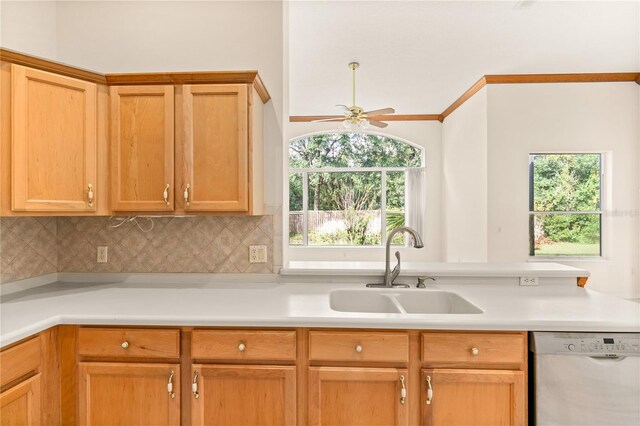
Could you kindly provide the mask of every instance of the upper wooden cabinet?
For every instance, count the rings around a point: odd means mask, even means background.
[[[111,207],[114,211],[172,211],[174,206],[174,88],[171,84],[156,86],[114,86],[110,88],[111,106]]]
[[[0,48],[0,155],[0,214],[4,216],[47,215],[109,215],[114,213],[224,214],[259,215],[264,213],[263,104],[271,98],[256,71],[193,72],[125,74],[101,74],[37,58]]]
[[[182,213],[218,212],[222,213],[259,214],[263,213],[263,171],[261,102],[254,106],[255,89],[250,84],[199,84],[172,86],[111,86],[111,103],[112,143],[111,148],[112,210],[137,212],[162,211]]]
[[[11,169],[12,209],[16,211],[65,212],[96,212],[96,193],[106,189],[97,186],[97,88],[96,84],[16,65],[11,65]]]
[[[176,157],[176,169],[179,182],[178,187],[181,196],[179,202],[180,210],[199,212],[237,212],[249,214],[261,214],[263,210],[263,178],[262,119],[262,105],[251,85],[243,84],[183,85],[181,89],[181,106],[178,118]]]
[[[185,200],[186,209],[206,211],[248,211],[248,179],[248,101],[246,85],[184,85],[183,90],[183,142],[182,183],[187,193]]]

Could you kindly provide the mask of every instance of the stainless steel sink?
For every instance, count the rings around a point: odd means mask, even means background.
[[[457,294],[452,292],[437,290],[431,290],[364,289],[360,290],[335,290],[330,293],[330,306],[332,310],[343,312],[380,313],[399,314],[481,314],[482,310]]]

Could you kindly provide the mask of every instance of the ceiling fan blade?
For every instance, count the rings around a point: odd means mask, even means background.
[[[366,114],[369,116],[374,116],[390,114],[396,113],[394,109],[389,107],[390,108],[385,108],[371,111],[367,111]]]
[[[380,128],[384,128],[388,126],[388,124],[380,121],[374,120],[369,120],[369,124],[370,124],[376,127]]]
[[[346,114],[351,114],[351,109],[345,105],[339,104],[335,106],[339,108]]]
[[[329,122],[338,121],[342,121],[346,118],[342,117],[335,117],[331,118],[327,118],[323,119],[313,120],[310,122]]]

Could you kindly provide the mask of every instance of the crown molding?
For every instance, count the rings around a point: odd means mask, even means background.
[[[107,84],[105,75],[103,74],[88,70],[29,55],[8,49],[0,48],[0,60],[6,62],[29,67],[40,70],[54,73],[81,80],[99,84]]]
[[[397,114],[395,115],[384,115],[367,117],[373,120],[384,121],[433,121],[440,120],[440,114]],[[289,122],[312,122],[318,120],[339,119],[343,119],[344,115],[321,115],[317,116],[289,116]]]
[[[495,75],[484,75],[477,81],[440,114],[415,114],[388,116],[372,117],[372,118],[384,121],[422,121],[437,120],[442,122],[452,113],[479,91],[488,84],[517,84],[540,83],[588,83],[611,82],[635,82],[640,85],[640,73],[634,72],[629,72],[625,73],[578,73],[556,74],[517,74]],[[319,119],[336,118],[340,118],[343,116],[290,116],[290,122],[311,122]]]
[[[215,71],[193,72],[165,72],[143,73],[128,73],[106,74],[106,80],[108,85],[116,85],[120,86],[133,85],[177,84],[252,84],[264,103],[268,102],[270,96],[259,75],[257,70],[247,70],[245,71]]]
[[[258,72],[254,70],[242,71],[215,71],[193,72],[173,72],[104,74],[21,53],[8,49],[0,48],[0,60],[10,63],[29,67],[103,85],[142,85],[165,84],[252,84],[263,103],[269,102],[271,97]]]

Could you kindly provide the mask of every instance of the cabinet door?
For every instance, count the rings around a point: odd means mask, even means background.
[[[0,424],[3,426],[16,425],[22,425],[29,426],[41,424],[41,407],[40,403],[41,393],[40,374],[37,374],[0,394]]]
[[[192,425],[197,426],[207,425],[222,426],[296,425],[296,371],[294,366],[200,365],[193,365],[192,374],[197,386],[198,399],[192,394]]]
[[[489,426],[510,425],[524,425],[526,413],[525,408],[525,385],[524,372],[520,371],[427,369],[422,371],[422,401],[424,425],[485,425]],[[430,400],[428,393],[429,385],[432,390]]]
[[[308,377],[308,401],[309,425],[348,425],[352,426],[397,425],[408,425],[408,383],[407,370],[391,368],[352,368],[310,367]],[[405,386],[405,398],[403,398],[403,386]]]
[[[118,211],[172,211],[174,203],[174,86],[161,85],[159,86],[137,86],[111,87],[111,168],[112,190],[112,209]]]
[[[182,151],[183,161],[180,166],[182,171],[182,191],[184,206],[187,211],[230,211],[239,212],[248,211],[249,157],[249,137],[248,94],[247,85],[183,85],[183,146]]]
[[[79,362],[80,383],[79,388],[79,408],[80,424],[96,426],[101,425],[110,426],[133,425],[180,425],[180,364],[107,363]],[[169,392],[169,383],[171,383],[171,392]]]
[[[97,123],[96,84],[15,65],[11,66],[12,77],[12,209],[18,211],[63,212],[90,212],[96,210],[96,193],[107,188],[97,188]]]

